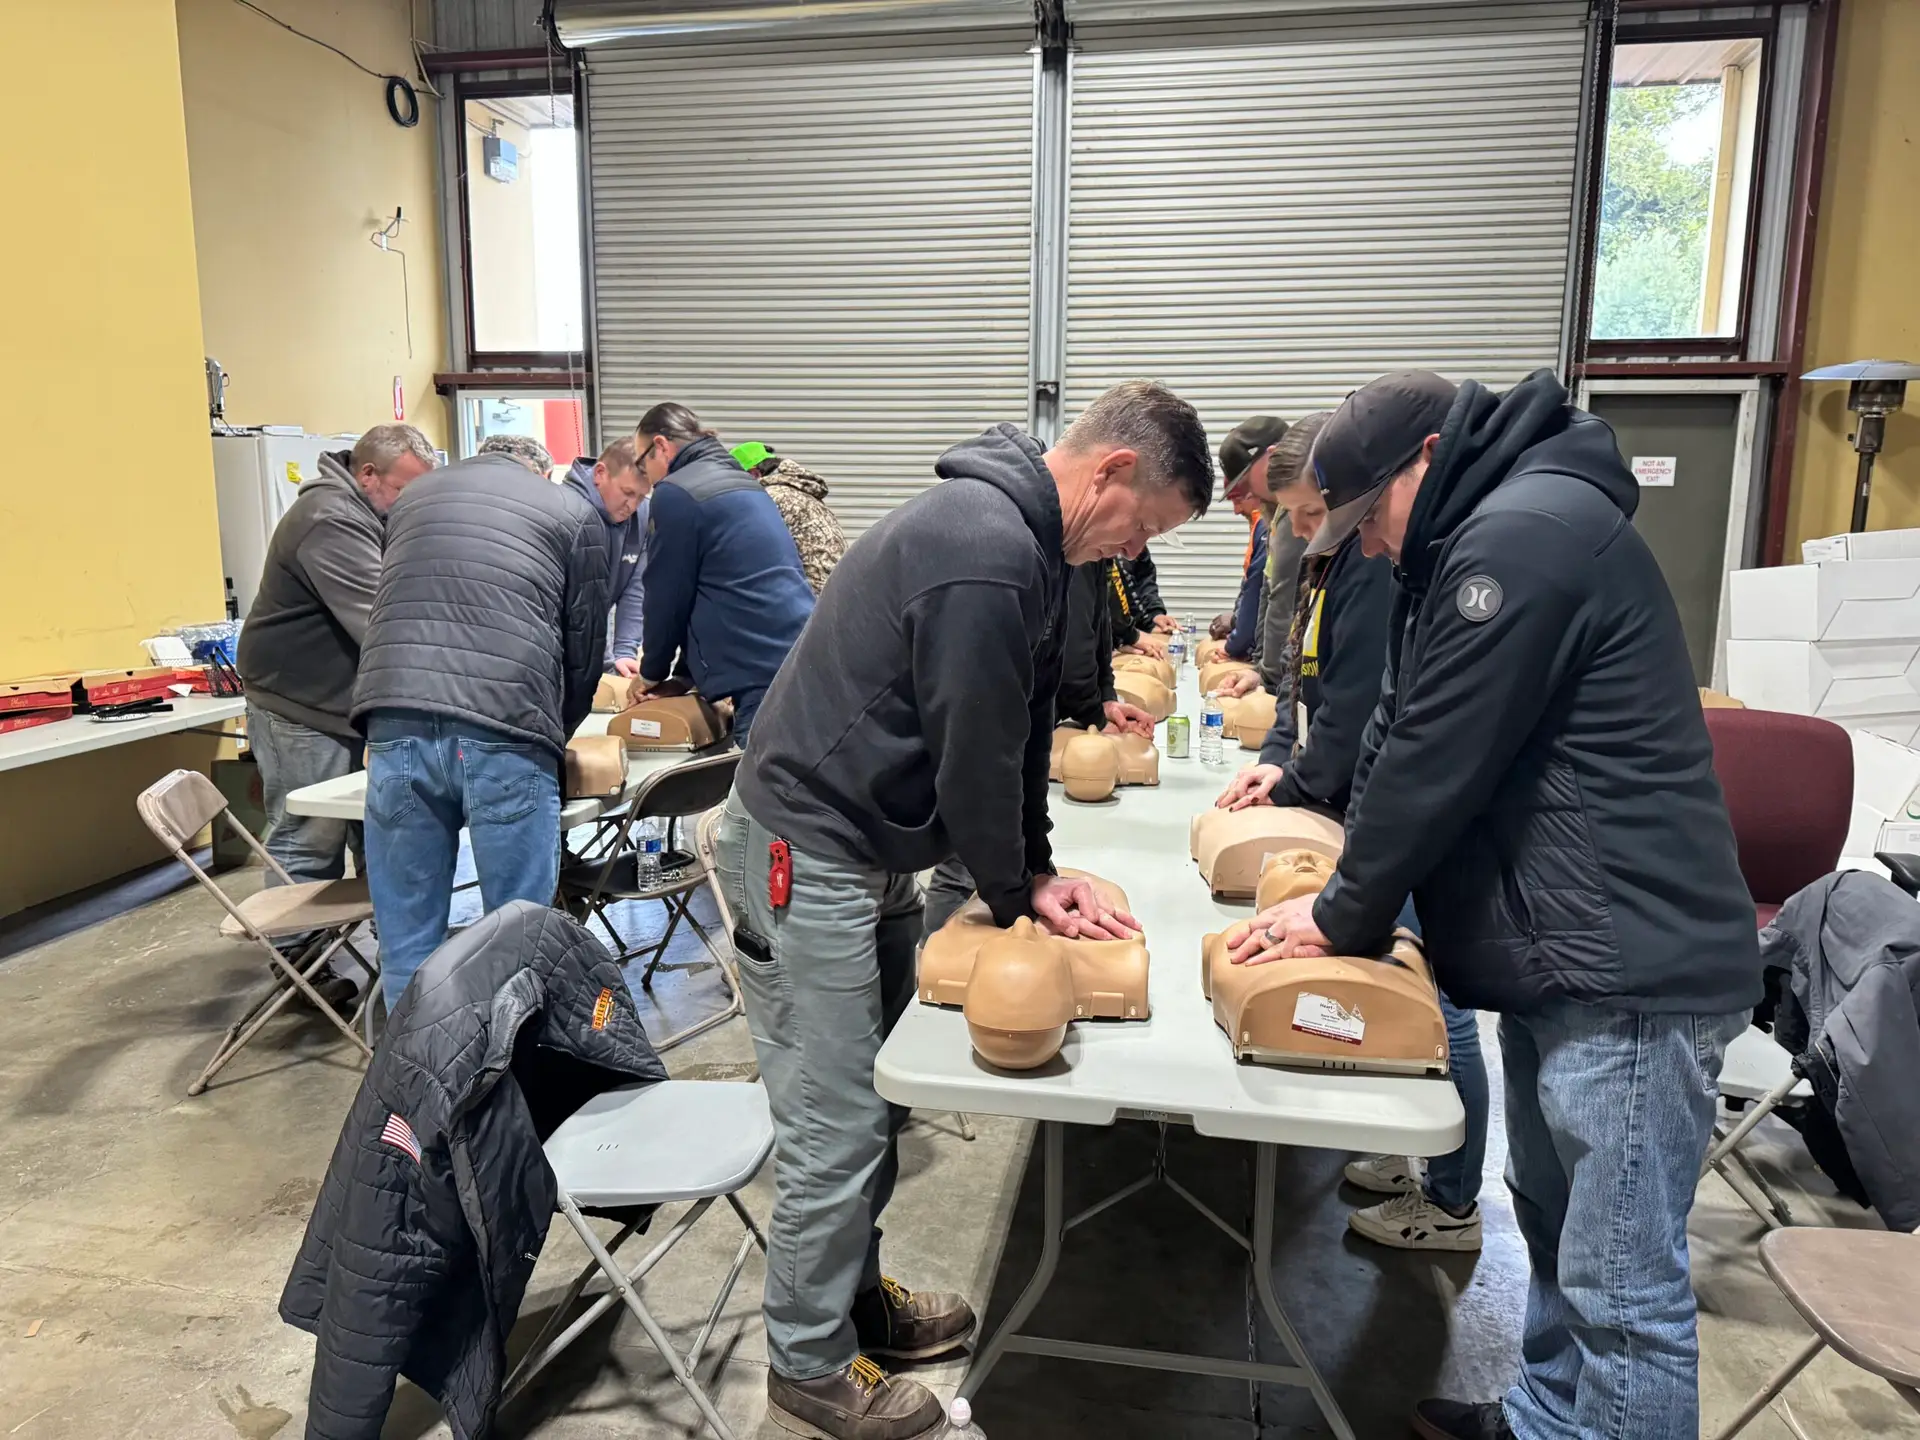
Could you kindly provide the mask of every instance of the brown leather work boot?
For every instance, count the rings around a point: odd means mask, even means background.
[[[880,1285],[855,1297],[851,1315],[862,1351],[871,1355],[904,1360],[922,1360],[950,1352],[972,1338],[977,1322],[973,1311],[961,1296],[948,1292],[911,1292],[892,1279],[883,1277]]]
[[[945,1421],[939,1399],[916,1381],[889,1377],[865,1355],[858,1357],[844,1370],[806,1381],[793,1381],[770,1370],[768,1388],[770,1418],[781,1428],[812,1440],[909,1440],[932,1435]]]

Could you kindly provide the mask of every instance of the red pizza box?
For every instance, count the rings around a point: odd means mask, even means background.
[[[31,728],[69,718],[72,713],[71,703],[59,707],[41,710],[0,712],[0,734]]]
[[[172,694],[171,686],[184,683],[201,690],[207,689],[204,669],[183,670],[168,665],[116,671],[83,672],[76,684],[73,697],[77,708],[86,711],[97,707],[122,705],[145,700],[166,698]]]
[[[0,683],[0,714],[22,711],[58,709],[70,714],[73,702],[72,687],[78,677],[73,674],[31,677]]]

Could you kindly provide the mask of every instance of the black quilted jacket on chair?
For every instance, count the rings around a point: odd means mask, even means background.
[[[476,1440],[492,1430],[504,1372],[504,1346],[556,1205],[557,1190],[541,1144],[578,1106],[607,1089],[665,1079],[614,960],[575,921],[558,912],[516,900],[450,939],[422,967],[390,1021],[341,1133],[279,1308],[284,1320],[317,1336],[306,1433],[310,1440],[377,1440],[401,1375],[440,1401],[456,1440]]]

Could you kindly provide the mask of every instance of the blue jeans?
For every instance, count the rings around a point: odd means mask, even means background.
[[[1523,1338],[1521,1377],[1505,1398],[1506,1419],[1520,1440],[1698,1440],[1696,1304],[1690,1281],[1686,1228],[1715,1113],[1718,1077],[1726,1045],[1747,1024],[1748,1015],[1642,1014],[1559,1001],[1537,1013],[1501,1018],[1509,1153],[1507,1179],[1532,1269]]]
[[[1490,1095],[1476,1012],[1455,1007],[1442,990],[1438,995],[1449,1038],[1449,1073],[1463,1104],[1465,1132],[1462,1145],[1451,1153],[1428,1159],[1424,1187],[1427,1198],[1456,1214],[1475,1202],[1481,1187],[1490,1109]],[[1411,896],[1407,898],[1395,923],[1419,936],[1422,932]]]
[[[468,829],[485,910],[491,911],[516,898],[551,904],[558,879],[561,796],[558,761],[549,749],[462,721],[413,711],[381,710],[368,717],[366,835],[369,887],[378,925],[384,990],[390,1012],[397,1005],[416,969],[446,938],[461,827]]]
[[[734,713],[731,732],[734,743],[744,751],[753,721],[767,693],[766,686],[756,689],[738,692],[731,697],[734,708]]]

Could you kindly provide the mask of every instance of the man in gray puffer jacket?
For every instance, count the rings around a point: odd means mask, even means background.
[[[563,751],[570,733],[588,714],[601,672],[610,594],[606,526],[597,510],[571,487],[549,484],[537,460],[513,450],[460,460],[410,488],[390,513],[382,573],[365,638],[351,720],[368,739],[366,837],[370,890],[380,930],[383,983],[391,1010],[414,972],[445,938],[460,829],[468,829],[485,908],[490,911],[518,897],[549,905],[557,882]]]

